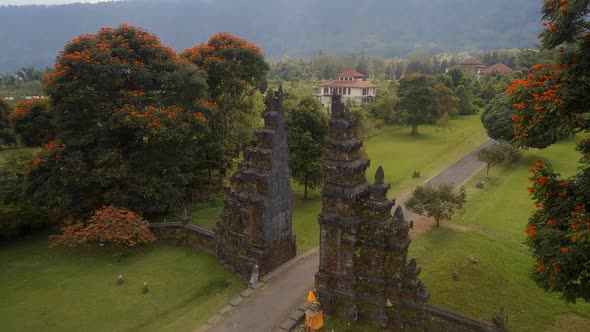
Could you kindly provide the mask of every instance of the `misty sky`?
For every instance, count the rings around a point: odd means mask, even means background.
[[[0,0],[0,5],[29,5],[33,4],[40,5],[49,5],[66,4],[78,2],[89,3],[105,2],[108,0]]]

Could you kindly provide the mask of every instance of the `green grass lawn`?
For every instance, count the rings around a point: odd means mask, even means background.
[[[10,149],[0,150],[0,167],[3,167],[4,164],[9,158],[13,157],[28,156],[32,156],[35,152],[39,151],[39,148],[18,148],[16,149]]]
[[[443,132],[437,126],[425,125],[419,127],[419,135],[415,136],[410,135],[410,127],[384,127],[376,134],[365,140],[365,149],[371,161],[371,166],[367,173],[367,178],[372,181],[377,166],[383,166],[385,173],[385,182],[391,184],[392,188],[389,194],[390,197],[397,197],[413,189],[428,179],[434,176],[451,164],[481,144],[487,139],[487,135],[482,125],[479,114],[459,117],[450,121],[451,129],[445,134],[446,138],[443,141]],[[411,178],[414,170],[420,171],[421,178]]]
[[[203,202],[188,204],[181,208],[174,209],[171,213],[153,218],[148,218],[152,222],[177,222],[181,220],[185,208],[186,208],[191,217],[191,223],[208,229],[213,229],[223,210],[224,196],[221,191],[213,196],[211,200]]]
[[[371,161],[371,167],[367,172],[368,181],[373,182],[374,172],[378,166],[383,166],[385,173],[385,182],[393,185],[388,196],[393,197],[400,196],[435,175],[485,141],[487,136],[481,124],[479,115],[471,115],[451,120],[452,131],[446,133],[446,139],[443,143],[443,133],[435,126],[419,126],[419,136],[411,136],[409,127],[392,127],[386,126],[377,131],[376,134],[365,140],[365,149]],[[293,228],[297,238],[297,251],[301,253],[319,245],[319,226],[317,222],[321,207],[321,197],[318,189],[309,192],[310,200],[303,200],[303,186],[293,185],[295,195],[293,217]],[[421,178],[412,178],[412,170],[420,170]]]
[[[132,252],[118,262],[113,262],[111,250],[93,251],[59,248],[48,249],[47,236],[40,236],[33,239],[11,244],[5,244],[0,247],[0,264],[3,270],[0,274],[0,293],[2,297],[0,304],[0,319],[3,331],[192,331],[201,325],[227,302],[245,288],[245,283],[219,264],[216,258],[190,248],[167,245],[157,245]],[[122,285],[116,285],[117,276],[122,273],[127,281]],[[150,292],[143,296],[142,289],[144,280],[148,282]]]
[[[514,331],[545,331],[555,321],[561,331],[583,331],[576,328],[587,323],[585,331],[590,331],[590,303],[566,304],[555,294],[547,294],[528,277],[534,263],[528,247],[524,243],[526,236],[523,230],[534,207],[526,188],[530,185],[528,169],[534,167],[536,158],[550,161],[563,175],[574,174],[579,154],[573,149],[575,140],[571,139],[544,150],[530,150],[525,152],[522,160],[511,167],[491,169],[492,179],[483,190],[474,188],[475,182],[485,179],[485,172],[480,173],[468,183],[468,201],[462,212],[453,218],[453,222],[464,226],[466,231],[460,232],[445,228],[434,229],[413,240],[410,256],[416,257],[423,270],[422,277],[431,295],[431,303],[448,307],[466,314],[488,321],[499,305],[503,305],[509,318],[510,328]],[[453,271],[458,271],[459,280],[455,281],[450,278]],[[471,255],[479,260],[479,264],[470,264]]]

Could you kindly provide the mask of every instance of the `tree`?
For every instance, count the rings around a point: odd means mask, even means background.
[[[9,124],[8,116],[11,110],[10,105],[2,99],[0,99],[0,145],[7,144],[11,144],[15,142],[14,134],[10,131]]]
[[[211,103],[203,98],[206,90],[204,75],[199,69],[179,58],[172,49],[161,44],[157,37],[139,28],[122,24],[117,28],[103,28],[97,34],[83,35],[66,44],[56,61],[55,70],[46,77],[44,84],[53,110],[56,129],[56,139],[48,142],[33,160],[28,177],[29,186],[32,197],[39,204],[57,208],[82,216],[106,204],[113,204],[140,213],[161,213],[184,199],[188,189],[195,185],[201,153],[200,144],[205,119],[202,113]]]
[[[433,87],[440,109],[439,113],[444,114],[446,113],[449,117],[454,115],[457,113],[458,103],[459,99],[455,95],[452,90],[440,82],[434,85]]]
[[[455,211],[461,209],[466,200],[466,192],[464,187],[460,187],[457,192],[454,191],[452,184],[446,183],[442,183],[436,189],[429,186],[418,186],[412,193],[410,197],[405,203],[405,207],[412,212],[434,218],[436,222],[436,228],[441,220],[447,220],[451,218]]]
[[[486,175],[489,181],[490,178],[489,173],[490,168],[497,165],[509,164],[516,161],[520,159],[521,155],[517,148],[508,142],[504,141],[500,141],[492,144],[492,145],[482,148],[478,153],[478,160],[486,162]]]
[[[418,125],[429,123],[433,123],[439,116],[439,109],[434,91],[431,82],[427,76],[419,73],[405,75],[400,81],[398,92],[399,100],[399,109],[406,114],[407,121],[412,127],[411,135],[418,135]]]
[[[117,248],[123,248],[149,244],[156,240],[149,228],[149,222],[129,210],[119,208],[112,206],[105,206],[93,213],[86,223],[79,222],[69,222],[63,225],[61,234],[50,236],[51,246],[64,245],[72,247],[91,244],[93,245],[102,244],[109,244]]]
[[[513,129],[513,123],[511,119],[512,113],[512,108],[508,99],[508,95],[504,94],[500,94],[489,102],[481,116],[481,120],[483,125],[487,132],[488,136],[496,140],[512,141],[515,137]]]
[[[475,114],[476,111],[473,105],[473,96],[471,92],[463,85],[459,85],[455,90],[456,95],[459,100],[458,107],[458,114],[463,115],[468,115]]]
[[[511,94],[510,100],[513,105],[513,116],[516,144],[522,147],[547,147],[562,138],[580,132],[588,134],[590,130],[590,119],[588,115],[590,108],[590,25],[588,19],[590,12],[590,1],[545,1],[542,8],[543,24],[546,28],[540,35],[543,51],[558,49],[557,63],[539,63],[532,66],[531,73],[525,78],[513,81],[507,92]],[[582,155],[579,173],[569,178],[561,177],[548,163],[538,160],[535,168],[531,168],[533,185],[528,188],[537,208],[529,219],[526,229],[528,236],[527,242],[536,261],[532,274],[533,280],[546,291],[559,293],[566,302],[574,302],[580,298],[590,302],[590,220],[588,213],[590,198],[590,141],[587,137],[578,143],[577,149]]]
[[[210,157],[216,160],[220,173],[220,181],[222,181],[231,163],[232,157],[237,156],[247,142],[242,141],[232,142],[230,138],[235,125],[239,123],[238,118],[246,113],[259,115],[249,107],[246,100],[254,95],[257,91],[264,92],[266,88],[266,74],[269,69],[261,49],[243,39],[225,32],[221,32],[210,38],[207,44],[201,44],[180,53],[182,57],[207,72],[207,81],[212,100],[218,105],[215,111],[208,116],[210,125],[209,134],[214,135],[210,144],[217,149],[209,149]],[[238,147],[232,150],[232,145]],[[250,127],[249,133],[254,130]]]
[[[377,95],[374,102],[370,103],[368,109],[372,116],[377,119],[382,119],[387,124],[399,124],[404,122],[397,110],[397,96],[395,92],[396,86],[394,82],[385,82],[380,84],[377,89]]]
[[[450,121],[449,123],[450,118],[447,112],[445,112],[437,121],[436,125],[443,131],[443,143],[447,142],[446,141],[446,132],[451,129],[450,125]]]
[[[448,74],[451,78],[452,83],[452,87],[454,88],[458,87],[461,83],[465,75],[464,74],[462,70],[457,68],[452,68],[454,69],[449,70]]]
[[[327,117],[320,103],[313,96],[304,97],[292,107],[288,107],[286,123],[288,132],[288,143],[290,152],[289,157],[289,161],[291,169],[291,175],[296,182],[304,186],[304,199],[307,199],[308,189],[318,188],[323,182],[324,154],[328,133],[328,122]]]
[[[16,106],[14,111],[9,116],[10,122],[14,131],[24,146],[41,146],[46,142],[52,139],[55,135],[55,130],[52,123],[53,112],[50,109],[48,100],[33,100],[27,101],[19,101]]]

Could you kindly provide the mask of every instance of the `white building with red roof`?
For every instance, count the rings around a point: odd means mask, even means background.
[[[334,94],[342,95],[342,102],[352,101],[358,104],[367,103],[373,100],[376,95],[376,86],[365,79],[365,75],[353,69],[349,69],[337,75],[339,76],[337,80],[328,81],[321,84],[319,94],[316,95],[324,107],[329,108],[331,104],[331,96]]]
[[[504,75],[509,73],[513,71],[512,70],[511,68],[502,63],[497,63],[482,70],[481,73],[483,75]]]

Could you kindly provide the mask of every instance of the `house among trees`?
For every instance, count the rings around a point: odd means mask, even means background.
[[[474,58],[469,58],[459,64],[459,68],[464,69],[470,71],[476,76],[479,78],[481,76],[481,72],[484,68],[488,67]]]
[[[358,104],[371,102],[376,97],[376,85],[366,80],[365,75],[353,69],[349,69],[337,75],[339,79],[321,83],[319,94],[316,95],[324,107],[330,108],[331,102],[331,96],[334,94],[341,95],[343,102],[348,101],[352,101]]]
[[[512,71],[511,68],[502,63],[497,63],[489,67],[480,62],[474,58],[470,58],[460,63],[458,67],[463,70],[470,73],[474,74],[478,79],[483,75],[503,75],[508,73]]]
[[[512,70],[511,68],[502,63],[497,63],[482,70],[481,69],[481,74],[484,75],[502,75],[510,73]]]

